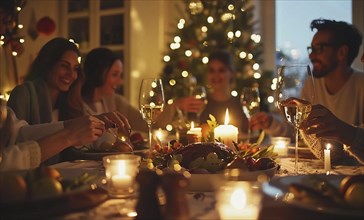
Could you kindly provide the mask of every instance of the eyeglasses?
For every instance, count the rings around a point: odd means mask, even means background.
[[[336,44],[328,43],[321,43],[319,44],[318,44],[314,46],[312,45],[313,46],[309,46],[308,45],[307,50],[310,55],[311,53],[318,54],[322,53],[325,47],[337,47],[337,45]]]

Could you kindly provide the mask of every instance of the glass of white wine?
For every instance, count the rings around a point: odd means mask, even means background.
[[[257,86],[252,86],[254,87],[245,87],[243,88],[241,93],[240,100],[242,107],[243,111],[250,122],[250,119],[252,115],[259,112],[260,110],[260,101],[259,90]],[[249,144],[250,140],[251,132],[250,125],[248,129],[248,134],[247,141]]]
[[[143,79],[141,85],[139,95],[139,106],[142,117],[147,122],[149,130],[148,133],[149,147],[151,153],[153,149],[152,144],[152,124],[155,123],[162,112],[165,104],[164,94],[163,87],[161,79],[151,78]]]
[[[311,88],[315,88],[313,87],[314,82],[309,65],[289,65],[284,66],[280,66],[278,69],[278,73],[276,93],[275,97],[276,103],[277,108],[284,116],[289,123],[294,127],[296,132],[295,149],[295,173],[298,174],[298,154],[299,132],[299,128],[302,123],[309,115],[312,108],[312,104],[314,96],[303,98],[300,94],[302,88],[304,83],[308,83],[311,84]],[[314,91],[311,92],[314,94]]]
[[[208,102],[207,99],[207,94],[206,90],[204,86],[196,86],[192,88],[190,92],[190,95],[204,102],[205,105],[205,107]],[[195,121],[193,122],[197,125],[200,125],[200,116],[204,108],[203,108],[198,112],[188,112],[187,115],[188,121]]]

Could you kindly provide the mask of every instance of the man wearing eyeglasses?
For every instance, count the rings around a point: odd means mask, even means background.
[[[364,73],[351,67],[355,57],[357,57],[362,40],[362,34],[353,25],[340,21],[321,19],[316,19],[311,22],[311,30],[317,30],[313,37],[311,44],[308,48],[309,56],[313,66],[314,88],[310,87],[306,83],[301,92],[301,97],[310,97],[313,91],[315,94],[315,101],[311,104],[315,105],[320,104],[333,113],[340,120],[350,125],[361,126],[364,122]],[[263,129],[274,136],[291,136],[292,128],[278,118],[266,113],[261,112],[251,118],[251,129]],[[318,116],[314,133],[324,137],[335,138],[332,130]],[[313,135],[303,135],[305,139],[309,144],[313,153],[319,158],[323,158],[321,146],[311,146],[319,142]],[[355,127],[351,127],[350,133],[355,134],[350,138],[358,139]]]

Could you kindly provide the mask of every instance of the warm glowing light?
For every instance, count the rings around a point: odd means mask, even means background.
[[[190,50],[186,50],[185,53],[186,56],[189,57],[192,55],[192,51]]]
[[[238,29],[235,33],[235,37],[239,38],[241,35],[241,31],[239,30]]]
[[[235,189],[235,190],[232,194],[230,198],[230,203],[233,207],[237,209],[241,209],[245,208],[246,204],[246,194],[244,190],[242,189]]]
[[[258,70],[260,66],[258,65],[260,64],[257,63],[253,64],[253,68],[254,70]]]
[[[23,28],[23,25],[22,24],[18,24],[18,28],[21,29]]]
[[[246,52],[243,51],[239,53],[239,57],[242,59],[246,58],[247,55]]]
[[[257,79],[261,78],[261,73],[257,72],[256,71],[253,75],[254,78]]]
[[[329,150],[330,150],[331,146],[332,145],[328,143],[326,146],[326,149]]]
[[[224,124],[227,125],[229,124],[229,112],[227,107],[226,111],[225,120],[224,119]]]
[[[26,41],[22,38],[20,38],[19,41],[20,43],[24,43]]]
[[[253,59],[253,56],[250,52],[248,55],[248,59]]]
[[[125,161],[120,160],[119,162],[118,160],[117,169],[117,174],[120,175],[125,175],[126,173],[126,168]]]
[[[202,26],[201,29],[202,32],[207,32],[208,30],[209,29],[205,26]]]
[[[212,16],[209,16],[207,19],[208,24],[209,23],[213,23],[214,20]]]
[[[172,131],[173,130],[173,126],[170,124],[169,123],[166,127],[167,132],[168,131]]]
[[[182,74],[181,72],[182,77],[188,77],[189,74],[188,71],[182,71]]]
[[[82,57],[80,55],[77,59],[78,63],[80,64],[82,61]]]
[[[231,94],[233,97],[237,97],[238,96],[238,92],[236,90],[233,90],[232,92],[231,90]]]
[[[174,100],[173,102],[173,99],[169,99],[167,102],[167,104],[171,104],[169,105],[173,104]]]
[[[233,9],[234,11],[234,5],[233,4],[229,4],[228,6],[228,10],[232,11]]]
[[[152,82],[151,85],[152,88],[157,88],[157,83],[156,82]]]
[[[16,6],[16,9],[18,12],[22,10],[22,8],[18,6],[17,8]]]
[[[171,60],[170,56],[166,55],[165,55],[163,59],[165,62],[169,62]]]
[[[274,97],[273,96],[269,96],[267,99],[268,103],[273,103],[274,101]]]
[[[17,52],[16,51],[12,51],[12,55],[15,56],[17,56]]]
[[[209,60],[208,57],[203,57],[202,60],[203,63],[206,64],[210,61]]]
[[[181,42],[181,38],[179,36],[175,36],[174,39],[175,42],[180,43]]]
[[[169,81],[169,85],[174,86],[176,84],[176,80],[172,79]]]

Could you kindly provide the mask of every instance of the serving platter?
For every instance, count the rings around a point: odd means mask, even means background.
[[[188,190],[191,192],[208,192],[215,191],[216,188],[220,185],[221,181],[222,181],[227,178],[224,173],[225,172],[218,172],[220,173],[208,174],[191,174],[190,182]],[[267,177],[269,179],[273,177],[278,169],[278,165],[274,167],[269,169],[264,170],[252,171],[241,171],[236,179],[236,180],[241,181],[257,181],[257,178],[261,176]]]
[[[364,217],[364,209],[346,208],[338,206],[328,206],[309,203],[304,202],[293,199],[290,199],[287,195],[289,192],[288,188],[290,184],[294,183],[305,184],[305,185],[309,184],[308,179],[318,177],[323,180],[327,181],[337,188],[339,187],[341,180],[346,177],[343,175],[338,175],[310,174],[312,175],[307,175],[289,176],[277,178],[263,184],[262,189],[263,193],[269,197],[279,202],[303,209],[317,212],[350,217],[360,218]]]

